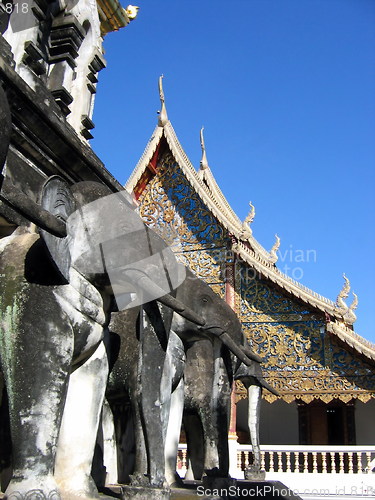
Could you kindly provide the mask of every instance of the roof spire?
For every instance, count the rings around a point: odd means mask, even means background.
[[[204,129],[203,125],[200,131],[200,141],[201,143],[202,155],[200,163],[200,169],[203,170],[209,168],[207,159],[205,145],[203,131]]]
[[[269,253],[270,255],[269,262],[273,264],[275,264],[276,263],[278,259],[277,250],[279,249],[280,245],[280,239],[278,235],[276,233],[275,236],[275,242]]]
[[[161,104],[161,109],[158,113],[159,115],[158,124],[160,127],[164,127],[168,121],[167,111],[166,110],[164,93],[163,89],[162,80],[164,78],[164,74],[159,77],[159,93]]]

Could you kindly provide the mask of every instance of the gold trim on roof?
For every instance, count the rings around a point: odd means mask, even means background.
[[[101,32],[102,36],[103,36],[110,32],[116,31],[123,27],[127,26],[131,20],[128,16],[125,9],[123,8],[118,0],[97,0],[97,5],[101,27]]]

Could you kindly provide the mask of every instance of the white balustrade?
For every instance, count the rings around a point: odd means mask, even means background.
[[[375,474],[375,446],[325,446],[299,445],[281,446],[263,445],[261,448],[261,467],[267,471],[273,473],[318,474]],[[237,460],[237,468],[240,473],[253,463],[252,453],[252,449],[250,445],[238,445],[236,454]],[[178,457],[178,470],[182,476],[185,473],[187,465],[187,454],[186,445],[180,445]]]

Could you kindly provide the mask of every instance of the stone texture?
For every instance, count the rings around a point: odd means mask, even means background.
[[[124,500],[170,500],[171,496],[171,493],[169,489],[156,488],[139,486],[123,486],[122,491],[121,499]]]

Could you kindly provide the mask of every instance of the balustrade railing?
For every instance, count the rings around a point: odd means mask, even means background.
[[[276,473],[294,473],[299,474],[303,473],[342,474],[368,474],[375,473],[375,446],[301,446],[281,446],[263,445],[261,448],[261,468],[267,472]],[[238,445],[237,450],[237,469],[239,473],[247,468],[253,462],[252,450],[250,445]],[[178,470],[182,476],[187,468],[187,452],[186,445],[180,445],[178,455]]]

